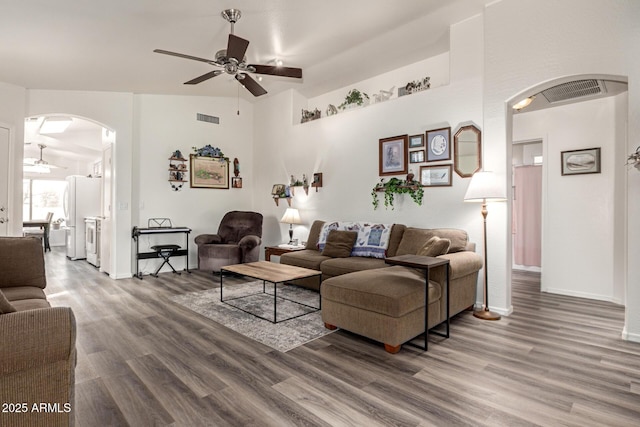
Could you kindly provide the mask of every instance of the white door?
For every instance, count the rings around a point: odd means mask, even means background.
[[[9,216],[9,198],[10,172],[10,131],[8,128],[0,126],[0,236],[7,236],[9,228],[8,224]]]

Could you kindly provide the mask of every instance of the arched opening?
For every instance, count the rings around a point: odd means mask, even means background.
[[[531,208],[533,213],[539,208],[541,219],[540,251],[541,291],[608,301],[625,305],[626,235],[627,224],[625,159],[627,143],[626,128],[628,109],[626,76],[590,75],[569,76],[543,82],[519,93],[508,100],[506,117],[507,171],[514,171],[514,142],[540,139],[542,163],[541,184],[541,207]],[[518,215],[514,215],[514,199],[522,195],[522,188],[514,188],[514,173],[507,173],[508,203],[507,235],[513,237],[519,228]],[[599,165],[574,167],[566,159],[574,153],[597,154]],[[515,263],[513,258],[516,239],[507,238],[507,267],[509,284]],[[532,100],[528,106],[516,111],[515,104],[526,99]],[[563,91],[567,93],[557,98],[553,95]]]
[[[113,271],[111,264],[114,237],[110,234],[113,179],[111,155],[117,137],[113,129],[93,119],[64,113],[49,113],[25,118],[23,168],[23,221],[41,217],[50,212],[54,213],[49,233],[48,244],[66,252],[67,258],[71,260],[88,260],[106,273]],[[91,228],[86,219],[97,222],[100,227]],[[88,239],[87,230],[91,233]]]

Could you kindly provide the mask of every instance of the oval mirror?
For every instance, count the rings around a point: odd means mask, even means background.
[[[481,153],[481,131],[473,125],[468,125],[460,128],[454,136],[454,169],[461,178],[470,177],[476,172],[480,170],[482,166]]]

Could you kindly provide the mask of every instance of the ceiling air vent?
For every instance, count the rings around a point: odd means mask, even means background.
[[[216,124],[219,124],[219,117],[213,116],[208,115],[200,113],[197,113],[197,120],[199,121]]]
[[[556,103],[582,97],[598,95],[603,94],[607,92],[605,84],[603,80],[588,79],[590,80],[579,80],[570,82],[555,86],[549,89],[542,91],[542,93],[549,103]]]

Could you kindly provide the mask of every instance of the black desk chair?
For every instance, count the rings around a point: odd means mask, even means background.
[[[155,245],[150,248],[156,252],[158,257],[163,258],[163,262],[151,276],[158,277],[159,270],[166,264],[172,269],[173,273],[180,275],[181,273],[176,271],[172,265],[170,264],[169,260],[177,251],[181,249],[180,245],[170,244],[163,244],[159,245]]]

